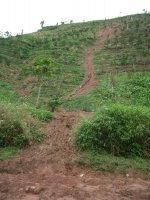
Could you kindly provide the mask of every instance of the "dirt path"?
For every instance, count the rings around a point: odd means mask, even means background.
[[[55,113],[55,119],[50,122],[51,123],[46,124],[44,128],[47,139],[41,145],[34,145],[22,151],[12,159],[7,161],[0,161],[0,200],[150,200],[150,181],[149,177],[143,177],[130,171],[128,172],[128,176],[124,176],[117,173],[112,174],[106,173],[106,174],[93,171],[89,169],[83,168],[77,164],[77,159],[80,154],[74,146],[70,144],[69,139],[74,126],[84,116],[90,117],[91,113],[83,112],[69,112],[62,109],[58,112]],[[94,46],[87,49],[86,52],[85,61],[86,77],[81,87],[76,88],[75,93],[69,94],[67,98],[71,97],[74,95],[84,94],[96,84],[92,61],[95,49],[102,47],[104,40],[107,35],[112,33],[112,28],[108,27],[100,31],[97,37],[97,41]]]
[[[85,77],[82,83],[74,89],[74,91],[69,94],[68,95],[64,97],[64,99],[68,99],[73,97],[76,96],[84,94],[88,92],[97,85],[97,82],[95,78],[95,74],[93,62],[94,54],[96,50],[103,48],[105,40],[107,39],[107,37],[111,38],[113,33],[117,28],[117,25],[112,25],[114,26],[108,26],[105,28],[99,30],[96,36],[97,39],[96,40],[95,44],[89,47],[85,50],[85,56],[83,64],[83,67],[85,71]]]
[[[91,170],[83,168],[77,165],[76,159],[77,159],[79,153],[68,141],[69,136],[74,124],[76,124],[82,116],[92,115],[90,113],[78,112],[67,112],[64,110],[55,113],[55,119],[46,125],[45,129],[47,137],[47,140],[43,143],[39,145],[35,145],[23,151],[13,159],[9,161],[4,161],[0,163],[0,200],[66,200],[130,200],[150,200],[150,180],[141,178],[137,174],[137,176],[131,172],[129,172],[129,176],[123,176],[117,173],[111,174],[98,173]]]

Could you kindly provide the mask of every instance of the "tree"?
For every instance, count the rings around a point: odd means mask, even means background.
[[[32,68],[34,75],[38,76],[37,77],[38,83],[38,91],[36,103],[36,106],[38,106],[41,92],[42,84],[43,86],[44,77],[51,77],[56,71],[57,64],[51,59],[48,57],[38,57],[35,61]]]
[[[10,36],[11,38],[11,32],[7,31],[4,33],[5,37],[9,38]]]
[[[41,25],[42,30],[44,25],[44,20],[43,19],[40,23]]]

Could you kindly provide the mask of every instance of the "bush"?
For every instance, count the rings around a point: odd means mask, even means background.
[[[54,96],[49,100],[48,105],[48,106],[51,110],[51,112],[54,112],[55,111],[57,107],[61,105],[61,100],[58,96]]]
[[[29,115],[23,107],[14,107],[14,105],[13,104],[9,104],[1,103],[0,106],[0,147],[13,146],[17,146],[22,147],[28,145],[32,142],[38,142],[42,140],[43,136],[42,136],[39,124],[40,124],[38,120],[33,118],[31,115]]]
[[[32,116],[37,118],[42,121],[48,121],[52,119],[53,117],[52,113],[46,110],[35,109],[31,111],[31,114]]]
[[[150,113],[148,108],[140,107],[134,107],[117,104],[118,105],[111,105],[108,107],[104,107],[90,119],[82,121],[78,127],[75,137],[77,143],[81,149],[86,150],[97,150],[95,151],[105,150],[110,153],[114,155],[129,156],[138,156],[143,157],[150,158]]]

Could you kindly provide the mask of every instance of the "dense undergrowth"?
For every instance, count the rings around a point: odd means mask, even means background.
[[[40,122],[34,118],[24,109],[23,110],[23,106],[19,107],[20,106],[15,106],[11,104],[1,103],[0,106],[0,146],[3,147],[12,146],[16,146],[23,147],[28,145],[32,142],[41,141],[42,137],[42,134],[40,130]]]
[[[98,113],[95,114],[92,119],[89,119],[82,122],[78,128],[76,136],[76,141],[80,148],[84,150],[94,150],[98,152],[104,150],[112,154],[112,155],[128,157],[131,156],[137,156],[145,158],[150,158],[150,110],[144,107],[130,106],[126,106],[119,104],[115,104],[105,107],[101,108]]]
[[[1,81],[0,82],[0,160],[10,159],[13,154],[17,153],[20,148],[26,147],[33,144],[33,143],[42,142],[44,138],[42,127],[43,122],[50,121],[53,117],[52,113],[46,110],[37,109],[34,105],[33,107],[32,101],[30,101],[26,102],[25,99],[20,96],[13,89],[12,85],[7,82]]]

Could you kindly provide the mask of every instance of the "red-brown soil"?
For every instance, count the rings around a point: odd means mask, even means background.
[[[66,99],[71,98],[75,96],[84,94],[86,93],[94,87],[96,86],[97,82],[95,78],[95,73],[94,69],[93,60],[94,54],[96,50],[103,48],[105,40],[112,37],[114,31],[118,29],[118,25],[114,25],[112,26],[108,26],[104,28],[99,30],[97,33],[96,38],[97,38],[95,44],[89,47],[85,50],[85,57],[83,65],[83,67],[85,71],[85,77],[82,83],[74,89],[75,90],[63,98]]]
[[[84,168],[80,166],[76,162],[80,153],[69,141],[74,125],[78,123],[83,116],[89,117],[91,113],[76,111],[78,112],[71,112],[63,110],[63,109],[55,113],[55,118],[44,126],[46,138],[42,144],[31,145],[31,146],[23,150],[12,159],[7,161],[0,161],[0,200],[150,200],[150,178],[131,171],[128,172],[128,175],[121,175],[118,173],[107,173],[97,172],[91,169]],[[109,27],[102,30],[98,36],[97,42],[94,46],[87,49],[86,52],[85,63],[89,62],[89,70],[86,70],[86,76],[85,81],[90,73],[90,78],[87,84],[83,84],[83,88],[77,90],[77,95],[82,94],[88,91],[96,84],[93,67],[92,60],[94,48],[100,48],[100,47],[104,41],[104,36],[113,32],[112,27]],[[71,95],[67,97],[68,99]]]
[[[18,94],[22,95],[24,97],[28,97],[32,94],[30,94],[32,87],[32,81],[35,81],[36,78],[30,75],[26,77],[22,82],[22,84],[25,84],[27,86],[25,88],[21,88],[20,85],[15,86],[15,90],[16,90]]]

